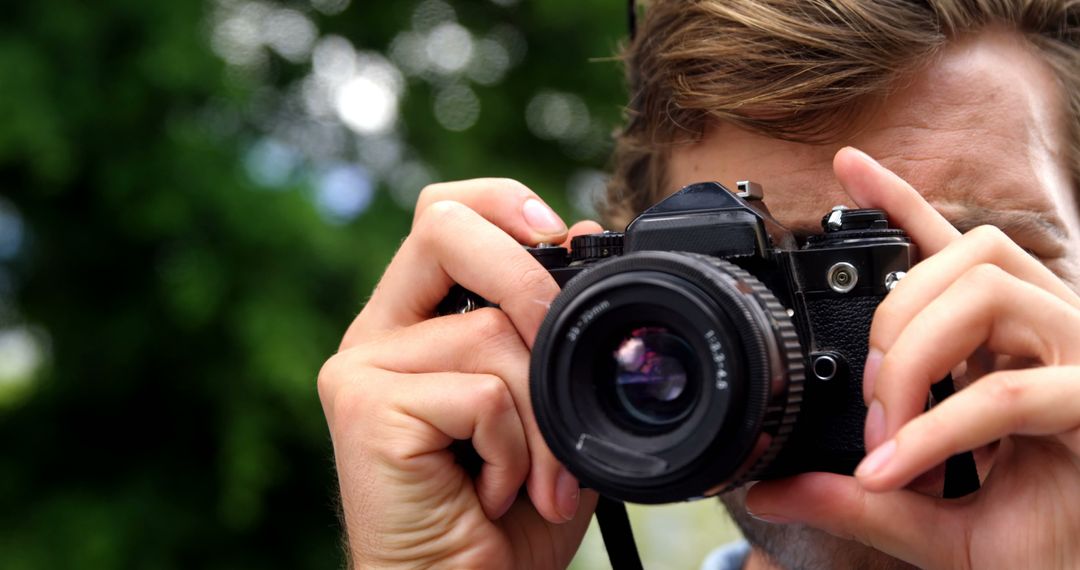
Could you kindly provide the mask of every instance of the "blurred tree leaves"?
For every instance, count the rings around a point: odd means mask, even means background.
[[[438,179],[508,175],[531,185],[571,218],[566,187],[576,169],[603,167],[606,146],[583,152],[564,141],[539,139],[527,126],[526,107],[544,89],[581,98],[591,115],[591,128],[604,135],[615,125],[623,98],[617,65],[589,61],[611,55],[624,30],[622,4],[551,0],[510,5],[460,0],[449,4],[457,21],[477,37],[495,30],[516,30],[528,51],[497,85],[472,84],[457,76],[407,76],[395,130],[405,154],[375,178],[375,194],[353,218],[328,218],[319,206],[319,173],[329,165],[359,161],[367,146],[384,143],[305,116],[295,97],[312,64],[261,47],[257,66],[228,64],[210,48],[220,12],[254,6],[269,14],[291,9],[315,24],[319,38],[337,34],[360,49],[386,54],[397,36],[415,25],[421,2],[358,3],[333,16],[299,2],[177,2],[40,0],[7,5],[0,36],[0,200],[16,213],[22,226],[17,254],[0,260],[0,330],[32,330],[45,357],[26,389],[0,402],[0,566],[5,568],[112,567],[326,567],[341,564],[331,452],[314,385],[317,373],[409,228],[408,201],[390,191],[394,178],[420,162]],[[454,82],[469,84],[480,102],[479,122],[461,133],[442,128],[432,108],[439,91]],[[245,159],[267,138],[282,139],[299,157],[296,167],[269,186],[255,182]],[[280,134],[297,125],[345,133],[347,150],[332,157]],[[463,248],[480,247],[465,236],[456,236]]]

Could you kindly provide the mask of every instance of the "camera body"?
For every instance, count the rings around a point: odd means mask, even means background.
[[[636,217],[621,234],[608,232],[574,238],[571,253],[559,247],[529,248],[562,288],[540,329],[531,355],[530,388],[535,415],[550,449],[584,485],[615,499],[643,503],[664,503],[714,495],[748,482],[815,470],[850,474],[864,455],[862,379],[871,319],[878,304],[914,262],[915,248],[901,230],[889,228],[883,211],[834,208],[822,220],[824,234],[811,236],[801,243],[769,214],[757,184],[740,182],[737,194],[714,182],[689,185]],[[451,301],[459,307],[482,300]]]

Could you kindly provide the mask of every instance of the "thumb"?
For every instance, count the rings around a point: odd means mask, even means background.
[[[769,522],[806,524],[843,539],[853,540],[922,568],[944,568],[961,566],[966,557],[967,543],[963,520],[955,504],[905,490],[882,493],[871,493],[862,488],[853,477],[824,473],[809,473],[790,478],[758,483],[751,488],[746,498],[746,509],[755,517]]]
[[[566,240],[561,246],[569,248],[573,238],[582,235],[600,233],[604,231],[601,225],[595,221],[588,220],[580,221],[569,228]]]

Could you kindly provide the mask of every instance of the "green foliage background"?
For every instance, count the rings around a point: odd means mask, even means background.
[[[568,0],[416,2],[180,2],[41,0],[8,4],[0,24],[0,211],[0,303],[0,329],[32,340],[33,363],[0,379],[0,568],[126,568],[334,567],[340,564],[331,452],[315,389],[315,376],[409,228],[408,199],[392,192],[395,165],[371,179],[373,191],[345,217],[320,207],[319,176],[328,164],[351,163],[378,139],[347,133],[347,150],[330,157],[292,141],[290,166],[268,180],[251,167],[253,153],[304,112],[294,105],[299,83],[312,71],[310,57],[286,57],[263,45],[252,64],[236,64],[214,41],[224,15],[251,5],[303,14],[320,39],[332,34],[346,38],[359,50],[386,53],[401,32],[425,23],[416,15],[433,6],[478,36],[492,29],[517,30],[528,51],[495,85],[468,84],[480,103],[478,122],[460,133],[443,128],[432,107],[447,77],[406,75],[395,132],[409,160],[421,159],[434,179],[509,176],[529,184],[570,220],[584,215],[565,190],[573,172],[604,167],[607,147],[544,139],[527,125],[526,108],[544,90],[577,95],[587,108],[593,132],[607,133],[617,124],[625,98],[618,66],[609,60],[626,27],[623,3]],[[709,534],[690,550],[662,538],[660,561],[694,560],[723,538]],[[714,505],[672,517],[699,529],[721,520]],[[578,566],[603,565],[593,536]],[[467,236],[457,236],[462,248],[474,247]]]

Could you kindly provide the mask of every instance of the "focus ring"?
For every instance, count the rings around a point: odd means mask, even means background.
[[[766,407],[760,430],[772,435],[768,447],[742,472],[736,474],[720,492],[727,492],[755,479],[776,457],[783,448],[796,423],[803,399],[805,371],[801,346],[796,330],[788,314],[788,310],[780,303],[769,289],[750,273],[731,263],[717,258],[695,254],[686,254],[705,262],[730,275],[749,291],[744,290],[745,296],[752,299],[770,317],[769,329],[772,333],[781,361],[779,365],[786,369],[787,381],[786,395],[778,401]]]

